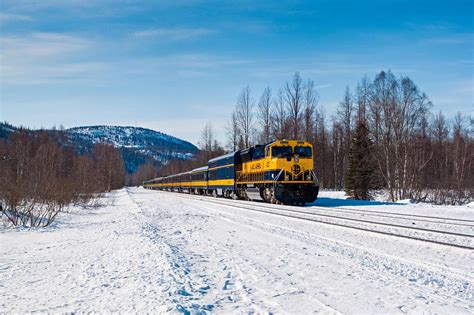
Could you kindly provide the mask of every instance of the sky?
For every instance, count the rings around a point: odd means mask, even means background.
[[[409,76],[433,103],[433,112],[441,111],[450,118],[457,112],[472,114],[474,106],[474,6],[472,1],[224,1],[209,1],[73,0],[1,0],[0,5],[0,120],[33,128],[59,126],[70,127],[88,125],[129,125],[155,129],[197,143],[200,131],[207,122],[211,122],[219,139],[225,140],[226,126],[240,91],[249,84],[256,102],[266,86],[270,86],[274,94],[298,71],[304,77],[314,81],[320,96],[320,104],[329,116],[334,113],[347,85],[353,89],[364,74],[372,78],[380,71],[389,69],[397,76]]]

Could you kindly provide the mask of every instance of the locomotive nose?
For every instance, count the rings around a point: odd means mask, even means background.
[[[301,169],[301,168],[298,164],[294,164],[296,165],[293,165],[292,170],[294,175],[296,175],[300,173]]]

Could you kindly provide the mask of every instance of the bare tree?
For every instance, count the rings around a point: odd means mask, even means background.
[[[344,133],[343,138],[344,136],[344,147],[349,148],[351,141],[351,136],[353,124],[352,118],[353,110],[353,99],[350,90],[348,86],[346,86],[345,94],[342,101],[340,102],[338,112],[338,118],[342,125]]]
[[[431,157],[426,157],[427,160],[415,162],[411,160],[410,149],[413,145],[410,141],[423,119],[431,105],[426,95],[418,90],[415,84],[408,77],[402,77],[398,81],[390,71],[386,73],[382,71],[375,78],[372,91],[371,114],[372,130],[377,130],[380,143],[377,158],[380,170],[389,191],[391,200],[403,199],[410,197],[412,185],[418,173],[424,168]]]
[[[274,113],[272,116],[272,123],[273,121],[272,132],[274,139],[283,139],[289,137],[288,126],[288,117],[285,106],[285,99],[283,91],[280,89],[274,101]]]
[[[370,101],[371,84],[368,77],[364,76],[360,82],[358,82],[356,90],[357,113],[356,119],[357,123],[361,123],[361,122],[365,124],[367,119],[367,109],[369,105]]]
[[[451,158],[453,166],[452,180],[456,195],[452,203],[463,203],[470,200],[473,196],[474,182],[473,178],[474,142],[472,136],[472,125],[471,123],[470,130],[465,126],[468,121],[472,123],[472,118],[463,116],[461,113],[456,113],[453,124],[453,142],[451,152]]]
[[[316,112],[316,129],[315,133],[314,154],[315,169],[317,170],[319,176],[320,183],[320,187],[325,188],[331,187],[331,182],[333,177],[331,172],[332,166],[330,162],[328,162],[332,159],[332,155],[330,152],[327,127],[326,126],[326,115],[323,107],[321,105]]]
[[[315,88],[314,81],[308,80],[306,83],[303,102],[304,101],[303,119],[304,123],[304,131],[303,133],[306,140],[314,144],[315,140],[314,138],[315,130],[315,115],[316,107],[319,101],[319,95]]]
[[[346,86],[345,93],[342,101],[340,102],[338,110],[338,117],[340,125],[342,129],[342,142],[341,153],[343,157],[341,160],[343,172],[342,176],[345,176],[346,171],[348,167],[348,162],[349,152],[352,140],[352,134],[353,124],[352,120],[353,114],[353,99],[350,90],[348,86]]]
[[[251,90],[249,86],[246,86],[241,92],[238,97],[236,107],[237,121],[242,134],[243,139],[245,147],[249,147],[253,144],[251,142],[252,136],[253,124],[254,116],[253,111],[254,105],[254,101],[251,96]]]
[[[343,163],[345,157],[344,152],[344,129],[340,122],[337,119],[333,118],[332,131],[332,149],[333,157],[332,155],[333,165],[333,171],[332,169],[334,184],[334,188],[338,190],[343,189],[344,185],[344,161]]]
[[[2,214],[11,224],[32,227],[49,225],[66,206],[72,203],[84,203],[94,198],[97,193],[112,189],[121,188],[124,184],[124,174],[123,163],[119,151],[112,147],[103,147],[98,144],[94,151],[94,159],[88,155],[78,155],[73,148],[64,146],[66,136],[62,130],[39,131],[21,130],[11,134],[6,141],[0,141],[0,152],[9,158],[2,161],[0,169],[0,201]]]
[[[292,132],[291,135],[294,139],[298,139],[300,136],[300,127],[301,113],[303,106],[304,87],[302,79],[299,73],[300,72],[296,72],[291,83],[286,82],[285,87],[285,95],[291,127]]]
[[[207,162],[211,157],[213,149],[213,145],[215,141],[215,137],[214,130],[212,125],[210,122],[206,123],[201,132],[201,137],[199,143],[199,147],[202,153],[203,162]]]
[[[233,110],[230,121],[227,128],[227,146],[229,150],[233,152],[237,150],[239,146],[239,141],[241,134],[238,123],[236,111],[234,110]]]
[[[271,133],[271,126],[272,120],[271,122],[272,104],[272,92],[270,87],[266,87],[263,92],[260,98],[258,105],[258,113],[257,117],[259,121],[261,128],[260,139],[258,140],[262,143],[267,143],[270,141]]]
[[[214,134],[214,130],[212,125],[213,124],[209,122],[207,123],[206,123],[201,132],[201,137],[199,143],[200,149],[204,151],[212,151],[212,146],[215,138]]]
[[[97,166],[97,178],[99,179],[100,185],[104,190],[109,191],[123,187],[125,183],[125,170],[123,160],[120,151],[119,151],[111,145],[102,143],[97,143],[99,144],[95,144],[93,149],[92,154]]]

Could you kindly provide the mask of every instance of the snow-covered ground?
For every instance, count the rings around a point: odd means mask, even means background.
[[[0,229],[0,313],[45,312],[135,312],[298,313],[445,313],[474,313],[474,251],[303,220],[247,210],[190,198],[186,195],[133,188],[113,192],[104,200],[105,206],[95,209],[71,208],[70,212],[62,215],[53,227],[31,231]],[[464,220],[463,232],[473,232],[474,212],[473,206],[447,207],[424,205],[356,202],[345,200],[339,192],[322,192],[319,201],[303,210],[316,211],[316,206],[429,216]]]

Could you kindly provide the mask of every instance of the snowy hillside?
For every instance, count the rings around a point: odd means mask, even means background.
[[[188,142],[160,132],[144,128],[125,126],[87,126],[83,127],[70,128],[66,131],[77,139],[94,143],[108,143],[120,148],[133,148],[138,149],[157,148],[164,149],[178,157],[186,157],[190,153],[196,152],[197,148]]]
[[[473,209],[469,206],[435,206],[373,202],[355,203],[338,194],[321,192],[321,198],[312,205],[298,210],[317,214],[318,222],[288,217],[297,211],[280,216],[273,210],[294,208],[150,190],[131,188],[112,192],[103,201],[105,205],[97,209],[71,208],[69,213],[63,213],[53,227],[36,230],[0,230],[0,313],[40,312],[45,313],[173,313],[196,314],[216,313],[339,314],[392,314],[409,313],[470,314],[474,309],[474,271],[472,261],[472,250],[453,246],[458,233],[473,235]],[[447,245],[416,239],[424,233],[428,236],[428,229]],[[343,221],[357,227],[365,226],[366,230],[331,224]],[[323,219],[322,207],[332,219]],[[402,230],[415,238],[400,237]],[[276,207],[271,211],[265,210],[261,207]]]
[[[87,126],[67,129],[72,141],[85,148],[90,148],[96,143],[104,143],[111,144],[122,150],[126,167],[129,172],[135,171],[139,165],[143,163],[148,159],[153,159],[159,163],[165,163],[172,159],[187,159],[193,156],[198,150],[194,145],[188,142],[166,134],[152,130],[138,127],[108,126]]]
[[[70,142],[73,146],[77,146],[81,152],[89,152],[95,143],[104,143],[111,144],[118,148],[122,151],[126,168],[129,173],[133,172],[142,164],[151,159],[157,165],[163,164],[172,159],[187,159],[193,156],[198,151],[197,147],[188,142],[160,132],[144,128],[125,126],[85,126],[65,129],[69,136]],[[0,123],[0,138],[5,138],[11,133],[17,131],[17,128],[8,124]]]

